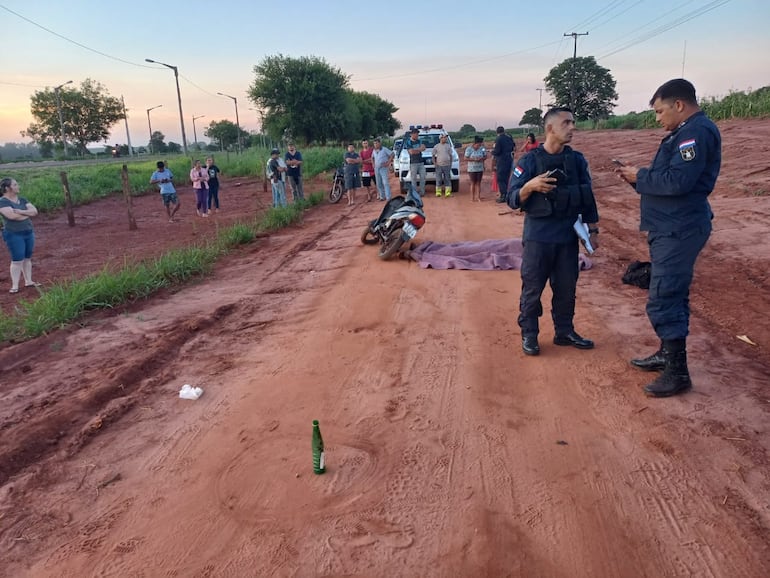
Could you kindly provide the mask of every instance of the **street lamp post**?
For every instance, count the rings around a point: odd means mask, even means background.
[[[123,111],[126,130],[127,139],[127,143],[129,151],[129,156],[133,157],[134,153],[133,148],[131,142],[128,124],[127,119],[127,111],[124,100],[123,95],[121,95],[121,103]]]
[[[261,110],[251,107],[248,109],[257,113],[258,117],[259,133],[260,137],[260,141],[262,148],[265,148],[265,141],[263,125],[264,121],[264,118]]]
[[[67,154],[67,147],[64,128],[63,120],[63,116],[61,102],[61,97],[60,92],[62,87],[72,83],[73,81],[71,80],[55,87],[54,88],[55,93],[57,101],[57,107],[60,126],[61,138],[62,140],[64,157],[66,158]]]
[[[187,155],[188,153],[187,143],[184,124],[182,106],[181,95],[178,78],[178,68],[175,66],[145,58],[145,61],[151,63],[156,63],[171,69],[174,71],[178,101],[179,112],[184,154]]]
[[[193,144],[197,145],[197,134],[195,124],[195,122],[197,119],[205,117],[205,115],[201,115],[199,116],[193,116],[192,118],[194,133],[194,142]]]
[[[237,138],[238,152],[240,155],[241,151],[241,137],[240,133],[241,131],[239,121],[237,101],[237,98],[220,92],[216,94],[232,99],[234,101],[236,117],[237,134]]]
[[[163,104],[146,109],[148,122],[149,134],[150,138],[149,143],[150,151],[151,155],[154,151],[152,149],[152,135],[153,135],[150,118],[150,111],[163,106],[161,105]]]

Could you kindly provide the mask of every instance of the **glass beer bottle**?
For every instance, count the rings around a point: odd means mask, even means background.
[[[313,420],[312,445],[313,467],[314,474],[323,474],[325,471],[325,462],[324,445],[319,426],[318,420]]]

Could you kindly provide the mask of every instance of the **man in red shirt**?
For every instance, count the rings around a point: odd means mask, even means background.
[[[368,140],[362,140],[362,149],[360,152],[362,185],[366,190],[367,198],[367,202],[371,201],[372,188],[371,187],[372,182],[376,183],[374,168],[372,157],[374,150],[370,148]]]

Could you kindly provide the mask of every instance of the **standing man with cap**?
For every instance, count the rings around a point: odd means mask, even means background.
[[[267,175],[271,182],[274,207],[286,207],[287,203],[285,191],[285,185],[284,178],[287,168],[280,156],[280,151],[277,147],[271,150],[271,156],[268,162],[267,169]]]
[[[394,156],[394,152],[387,148],[382,146],[381,139],[378,137],[374,139],[374,150],[372,158],[373,159],[375,174],[375,182],[378,193],[378,200],[383,201],[389,201],[391,197],[391,191],[389,182],[390,172],[390,166]]]
[[[493,170],[498,184],[499,196],[495,201],[501,203],[506,202],[507,190],[508,190],[515,148],[515,143],[512,137],[506,133],[503,126],[498,126],[496,130],[497,135],[492,153],[493,161]]]
[[[409,170],[411,177],[411,188],[412,194],[416,199],[419,206],[422,206],[422,198],[425,194],[425,190],[426,170],[422,153],[426,150],[426,146],[419,141],[419,129],[413,128],[410,132],[410,136],[405,142],[403,146],[409,153]],[[420,183],[420,193],[418,194],[417,184],[418,175]]]
[[[633,366],[646,371],[663,371],[655,380],[644,387],[645,394],[654,397],[667,397],[690,390],[692,386],[687,363],[686,338],[689,332],[689,291],[697,258],[710,236],[713,213],[707,199],[713,189],[721,168],[721,136],[717,127],[698,106],[694,85],[683,79],[673,79],[660,86],[649,100],[658,121],[670,133],[661,143],[650,167],[622,166],[616,169],[620,177],[632,185],[640,196],[641,230],[647,231],[651,265],[651,275],[646,312],[654,330],[661,342],[658,351],[648,357],[630,360]]]
[[[433,147],[432,152],[433,162],[435,167],[436,183],[436,197],[440,197],[443,189],[445,197],[451,197],[451,175],[452,149],[448,142],[448,138],[446,134],[439,135],[439,142]]]

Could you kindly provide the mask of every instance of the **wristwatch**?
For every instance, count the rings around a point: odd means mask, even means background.
[[[588,230],[589,234],[599,234],[599,230],[598,227],[593,227],[595,228],[589,228]]]

